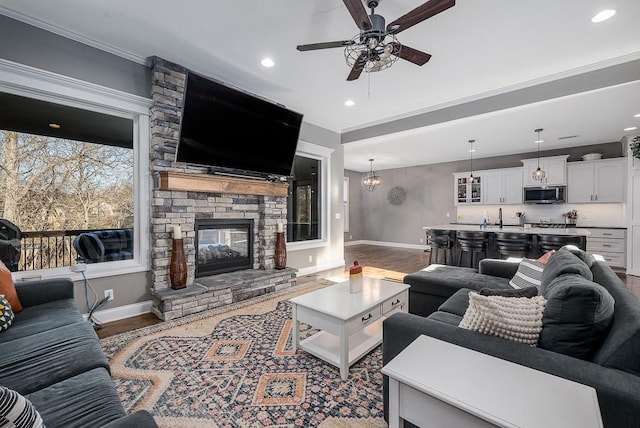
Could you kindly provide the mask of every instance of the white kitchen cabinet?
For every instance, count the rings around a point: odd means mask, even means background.
[[[586,228],[592,233],[587,239],[586,249],[590,253],[601,255],[612,268],[617,270],[626,268],[626,229]]]
[[[483,171],[483,199],[485,204],[522,204],[523,200],[523,167],[517,167]]]
[[[625,176],[626,158],[614,158],[609,159],[589,161],[573,162],[567,164],[567,181],[568,203],[617,203],[624,202],[625,188]]]
[[[483,193],[482,184],[484,180],[484,176],[478,172],[474,172],[474,180],[472,184],[469,179],[471,172],[461,172],[459,173],[454,173],[454,205],[457,206],[461,204],[479,204],[483,203]]]
[[[532,176],[533,172],[538,168],[538,158],[520,160],[523,164],[523,178],[525,187],[533,187],[551,185],[566,185],[566,169],[568,154],[559,156],[543,157],[539,159],[540,168],[545,172],[545,178],[541,181],[535,180]]]

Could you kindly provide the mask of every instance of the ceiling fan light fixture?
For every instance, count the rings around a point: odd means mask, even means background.
[[[370,171],[364,173],[361,182],[362,186],[368,191],[372,192],[381,184],[382,180],[380,176],[376,175],[374,171],[372,166],[374,159],[369,159],[370,163]]]

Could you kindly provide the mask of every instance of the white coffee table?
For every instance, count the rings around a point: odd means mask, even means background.
[[[358,293],[349,293],[349,280],[296,297],[289,300],[292,305],[292,344],[294,354],[299,348],[339,368],[342,380],[347,380],[349,367],[377,346],[382,342],[382,320],[396,311],[408,312],[408,285],[379,279],[364,277],[362,291]],[[300,321],[321,330],[319,332],[301,341],[299,339],[299,325]]]
[[[404,419],[423,427],[489,427],[602,428],[602,422],[596,393],[594,388],[433,338],[424,335],[419,337],[386,365],[381,372],[389,377],[389,428],[403,426]]]

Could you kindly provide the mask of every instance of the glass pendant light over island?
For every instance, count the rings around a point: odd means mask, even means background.
[[[536,170],[532,172],[532,178],[538,181],[543,182],[546,176],[546,172],[540,168],[540,144],[544,141],[540,138],[540,134],[543,130],[541,127],[533,131],[537,133],[537,138],[535,142],[537,145],[537,155],[538,161]]]

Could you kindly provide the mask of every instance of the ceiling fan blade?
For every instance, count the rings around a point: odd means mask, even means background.
[[[364,30],[371,29],[372,25],[368,14],[361,0],[343,0],[344,3],[359,29]]]
[[[324,42],[302,45],[298,45],[297,50],[301,51],[305,51],[323,49],[329,48],[342,47],[350,45],[354,43],[352,40],[345,40],[343,41]]]
[[[396,34],[409,28],[455,5],[455,0],[430,0],[420,6],[419,6],[387,25],[387,30],[391,33]]]
[[[399,43],[394,43],[394,48],[393,53],[403,59],[413,63],[417,65],[421,66],[427,63],[430,59],[431,55],[418,50]]]
[[[347,77],[347,81],[352,81],[358,79],[360,76],[368,59],[368,55],[365,51],[358,58],[354,64],[351,71]]]

